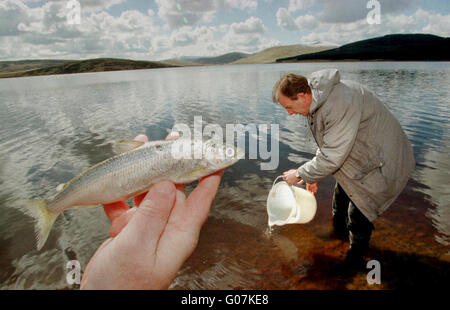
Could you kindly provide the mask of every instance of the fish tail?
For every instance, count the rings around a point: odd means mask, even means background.
[[[28,209],[27,207],[28,214],[32,216],[35,220],[35,235],[37,243],[37,250],[41,249],[45,243],[47,239],[55,221],[59,214],[60,213],[54,213],[49,211],[47,207],[47,201],[44,199],[37,200],[27,200]]]

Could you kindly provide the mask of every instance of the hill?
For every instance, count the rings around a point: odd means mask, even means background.
[[[4,72],[0,71],[0,78],[15,77],[31,76],[78,73],[93,72],[114,71],[127,70],[148,69],[170,67],[175,67],[175,65],[167,64],[162,62],[138,61],[124,59],[104,58],[99,58],[97,59],[93,59],[78,61],[64,61],[62,64],[24,71],[14,72]]]
[[[235,61],[231,64],[253,64],[274,63],[278,58],[285,57],[289,57],[296,56],[300,54],[313,53],[334,48],[336,46],[325,46],[318,44],[313,44],[311,45],[296,45],[278,46],[269,48],[245,58]]]
[[[30,60],[8,61],[0,61],[0,73],[6,73],[24,71],[47,67],[60,65],[66,63],[73,61],[74,60],[54,60],[44,59],[42,60]]]
[[[169,63],[182,64],[183,66],[202,65],[219,65],[228,64],[240,59],[242,59],[250,56],[251,54],[242,53],[238,52],[233,52],[225,54],[218,56],[208,57],[186,56],[179,57],[179,58],[164,60],[165,63]]]
[[[236,52],[231,52],[233,53],[229,53],[222,55],[214,57],[202,57],[193,59],[192,62],[201,64],[210,65],[217,64],[215,65],[226,64],[231,63],[237,60],[245,58],[250,56],[251,54],[242,53]]]
[[[423,34],[392,34],[347,44],[340,47],[320,52],[281,58],[277,59],[277,62],[313,61],[322,60],[359,60],[363,61],[370,60],[386,60],[409,61],[445,61],[450,60],[450,38],[445,38],[433,35]]]

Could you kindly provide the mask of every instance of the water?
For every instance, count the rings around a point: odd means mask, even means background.
[[[58,184],[65,182],[86,168],[113,155],[110,141],[119,138],[132,138],[141,132],[153,139],[163,139],[175,123],[193,124],[194,116],[202,116],[204,125],[214,123],[224,128],[226,124],[280,124],[280,163],[278,169],[266,171],[260,169],[261,160],[243,160],[226,171],[209,217],[202,230],[198,247],[180,271],[171,288],[182,289],[251,289],[394,288],[416,286],[445,285],[449,279],[450,245],[450,201],[449,197],[450,137],[450,63],[373,63],[342,63],[281,64],[197,67],[65,75],[0,80],[0,285],[1,289],[52,289],[77,288],[66,283],[66,265],[69,260],[78,259],[83,269],[97,248],[108,236],[109,222],[101,208],[70,210],[57,220],[45,247],[39,252],[35,250],[32,220],[13,207],[21,199],[51,196]],[[395,203],[374,223],[376,228],[371,241],[370,258],[380,260],[382,268],[382,285],[368,286],[364,272],[345,279],[333,278],[330,273],[344,258],[348,243],[332,239],[328,235],[331,230],[331,200],[334,181],[330,176],[319,184],[318,211],[313,221],[305,225],[289,225],[268,230],[265,202],[273,180],[284,171],[296,167],[313,156],[316,146],[302,116],[290,116],[279,106],[271,102],[272,86],[282,73],[291,72],[307,75],[316,70],[333,67],[340,69],[343,78],[359,81],[371,89],[381,98],[400,121],[414,148],[417,167],[407,187]]]

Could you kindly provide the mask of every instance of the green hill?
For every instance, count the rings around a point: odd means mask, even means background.
[[[236,61],[231,64],[253,64],[274,63],[278,58],[295,56],[300,54],[317,52],[334,48],[334,46],[316,46],[312,45],[296,45],[278,46],[269,48],[245,58]]]
[[[162,62],[138,61],[124,59],[102,58],[93,59],[78,61],[66,61],[61,64],[32,70],[15,72],[6,72],[0,71],[0,78],[14,77],[33,76],[46,75],[65,74],[78,73],[93,72],[114,71],[127,70],[148,69],[170,67],[175,67],[175,65],[167,64]]]
[[[321,52],[299,55],[292,57],[277,58],[277,62],[317,61],[324,60],[332,60],[336,61],[351,60],[359,60],[363,61],[372,60],[387,60],[410,61],[446,61],[450,60],[450,39],[428,34],[392,34],[347,44],[340,47]]]

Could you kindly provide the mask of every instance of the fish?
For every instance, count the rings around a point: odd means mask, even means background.
[[[136,196],[147,191],[156,183],[167,180],[177,184],[186,184],[235,164],[246,155],[243,151],[233,146],[225,148],[221,141],[211,139],[206,141],[201,138],[192,139],[184,138],[173,140],[143,142],[132,140],[122,140],[116,141],[113,148],[117,154],[87,169],[66,183],[58,185],[54,198],[26,200],[27,207],[24,211],[35,219],[35,234],[38,251],[43,247],[57,217],[65,210],[76,207],[93,207],[114,202]]]

